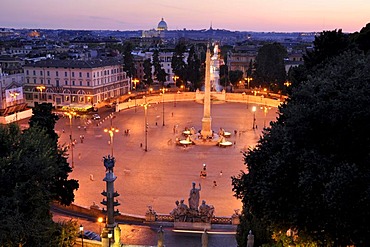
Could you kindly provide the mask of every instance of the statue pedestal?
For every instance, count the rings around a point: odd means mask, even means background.
[[[205,230],[203,229],[210,230],[211,228],[211,223],[197,222],[174,222],[174,229],[189,230]]]

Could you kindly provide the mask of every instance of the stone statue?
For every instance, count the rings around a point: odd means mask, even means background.
[[[250,230],[248,235],[247,238],[247,247],[253,247],[254,245],[254,235],[253,235],[251,230]]]
[[[192,184],[192,189],[190,191],[188,202],[189,202],[189,206],[191,210],[198,210],[199,203],[200,197],[201,184],[199,182],[199,189],[195,187],[196,185],[194,181]]]
[[[113,170],[115,162],[115,159],[112,155],[112,158],[109,154],[108,156],[105,156],[103,157],[104,165],[106,168],[106,172],[109,171],[109,172],[113,172]]]
[[[177,199],[175,203],[176,205],[176,206],[170,213],[170,214],[174,219],[174,221],[179,221],[180,211],[179,201]]]
[[[202,204],[199,207],[199,212],[201,219],[202,222],[210,223],[213,216],[214,211],[214,207],[211,205],[207,205],[205,201],[206,200],[202,200]]]
[[[179,209],[179,221],[185,222],[187,217],[189,208],[188,207],[185,203],[184,205],[184,199],[182,199],[180,200]]]

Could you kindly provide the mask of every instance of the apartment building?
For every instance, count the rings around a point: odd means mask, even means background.
[[[29,106],[33,106],[38,103],[52,103],[56,108],[67,106],[77,108],[85,108],[108,99],[116,98],[127,93],[130,89],[129,80],[122,68],[122,62],[118,60],[90,60],[86,61],[76,60],[45,60],[29,64],[24,66],[25,82],[24,89],[25,99]]]

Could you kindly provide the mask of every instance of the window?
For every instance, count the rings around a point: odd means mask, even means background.
[[[59,75],[58,71],[56,71],[56,75],[58,78]]]
[[[65,81],[65,85],[68,85],[68,81]]]
[[[59,80],[56,80],[56,87],[59,87]]]
[[[75,81],[72,81],[72,85],[75,86]]]
[[[26,75],[29,75],[29,70],[26,70]]]
[[[50,71],[47,71],[47,76],[50,76]]]
[[[65,101],[69,101],[69,96],[65,96]]]
[[[90,81],[87,81],[87,86],[90,86]]]
[[[36,79],[32,80],[34,81],[34,84],[36,84]]]
[[[27,83],[29,83],[29,79],[27,77]]]
[[[82,81],[80,81],[80,86],[82,86]]]
[[[43,84],[43,79],[41,79],[41,84]]]
[[[65,77],[69,76],[68,75],[66,71],[65,73]]]
[[[33,75],[35,76],[36,75],[36,71],[34,69],[33,71]]]
[[[72,73],[72,77],[74,77],[75,76],[73,71]]]
[[[50,79],[47,80],[48,84],[49,86],[50,84]]]
[[[87,78],[91,77],[90,76],[89,72],[87,72]]]
[[[40,76],[43,76],[43,71],[41,69],[40,73]]]
[[[82,72],[79,72],[79,77],[82,77]]]

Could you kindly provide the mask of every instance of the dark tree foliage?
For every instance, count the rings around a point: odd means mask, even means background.
[[[316,66],[325,62],[329,59],[338,55],[349,48],[349,44],[350,44],[348,35],[343,33],[341,29],[337,30],[329,31],[323,31],[320,35],[315,37],[313,44],[314,46],[312,51],[307,51],[306,55],[304,55],[304,63],[307,69],[310,70]]]
[[[189,54],[187,61],[187,78],[192,84],[193,89],[200,89],[201,85],[201,62],[195,50],[195,49],[194,45],[190,47]]]
[[[40,104],[33,108],[33,114],[30,119],[29,124],[31,129],[37,126],[43,128],[46,132],[49,137],[53,140],[53,146],[54,154],[56,158],[56,164],[59,168],[57,173],[55,175],[53,184],[50,188],[54,196],[53,200],[56,200],[62,204],[66,205],[70,205],[74,200],[74,191],[78,189],[79,186],[77,181],[73,179],[68,180],[68,175],[72,170],[69,165],[67,161],[67,157],[66,150],[57,146],[58,137],[54,130],[56,122],[59,118],[58,116],[52,113],[52,105],[49,103],[44,103]]]
[[[176,80],[177,85],[175,86],[179,86],[183,83],[187,81],[186,75],[187,71],[187,67],[185,62],[184,59],[184,54],[186,51],[186,46],[184,42],[180,42],[176,44],[174,52],[172,57],[171,66],[172,69],[174,74],[180,78]]]
[[[31,118],[30,119],[29,124],[31,128],[37,125],[38,125],[46,129],[48,135],[57,143],[58,136],[54,130],[55,125],[57,121],[59,118],[57,115],[52,113],[52,104],[48,103],[37,104],[33,109],[33,114]]]
[[[49,237],[54,234],[56,226],[51,217],[50,210],[50,203],[56,198],[60,196],[59,191],[55,190],[56,182],[64,171],[59,165],[58,158],[55,148],[55,140],[48,135],[47,129],[36,125],[21,133],[20,129],[15,125],[11,124],[6,126],[0,125],[0,143],[12,143],[10,145],[2,147],[0,158],[0,180],[2,184],[0,187],[0,199],[1,203],[0,212],[2,216],[0,220],[0,246],[59,246],[55,239]]]
[[[238,82],[243,80],[244,82],[243,77],[243,71],[237,70],[233,71],[229,71],[229,79],[231,83],[235,86],[239,83]]]
[[[145,58],[143,65],[144,77],[145,82],[146,80],[146,84],[150,86],[153,82],[152,75],[152,64],[150,58],[146,59]]]
[[[158,74],[162,67],[161,66],[159,58],[159,50],[155,49],[157,50],[154,50],[153,55],[152,64],[154,68],[154,75],[156,78]]]
[[[361,29],[359,33],[357,32],[352,35],[351,34],[351,39],[356,45],[357,43],[358,48],[363,51],[364,51],[366,55],[369,52],[370,48],[370,24],[369,22],[366,26]]]
[[[154,75],[159,82],[160,82],[162,87],[164,87],[164,81],[165,83],[167,79],[166,78],[167,74],[163,68],[161,66],[159,56],[159,50],[155,50],[153,54],[153,62],[154,71]]]
[[[260,83],[258,84],[264,87],[268,87],[270,90],[277,91],[282,89],[286,80],[286,74],[285,70],[284,59],[287,53],[285,48],[281,44],[277,43],[270,43],[262,46],[259,50],[256,59],[254,79],[254,83]]]
[[[220,69],[219,73],[220,77],[220,84],[224,86],[225,87],[226,87],[229,81],[228,68],[228,66],[226,65],[220,65]]]
[[[329,61],[324,67],[308,77],[307,81],[294,89],[286,104],[279,108],[279,118],[264,133],[256,147],[246,153],[245,160],[249,173],[242,173],[237,177],[233,177],[234,194],[243,201],[244,214],[250,214],[260,220],[276,233],[292,229],[297,230],[299,237],[297,241],[311,241],[323,246],[370,246],[370,229],[368,225],[370,218],[370,139],[367,133],[370,126],[370,57],[353,52],[347,52]]]
[[[126,71],[128,77],[131,78],[136,76],[136,70],[132,53],[133,47],[133,46],[131,42],[126,42],[124,43],[123,54],[123,70]]]

